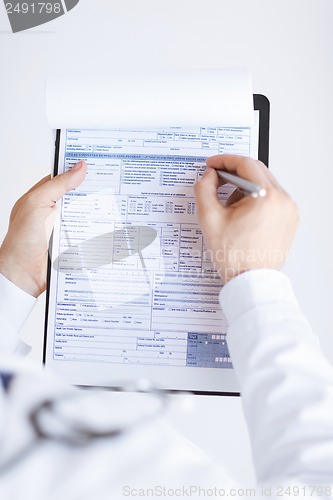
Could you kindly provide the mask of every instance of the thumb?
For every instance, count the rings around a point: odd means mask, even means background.
[[[35,191],[35,194],[38,190],[38,194],[44,198],[46,198],[50,201],[58,201],[63,195],[79,186],[84,180],[87,172],[87,165],[85,161],[81,161],[73,166],[72,170],[69,170],[62,174],[60,174],[49,180],[40,185]]]
[[[219,179],[215,170],[215,169],[208,167],[200,181],[195,184],[195,194],[198,218],[201,226],[207,226],[213,215],[221,217],[224,215],[224,209],[218,198],[217,192],[219,185]]]

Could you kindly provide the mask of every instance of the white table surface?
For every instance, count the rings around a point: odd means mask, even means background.
[[[333,362],[333,252],[331,195],[333,179],[333,160],[331,148],[333,144],[333,20],[333,0],[204,0],[170,0],[164,3],[153,0],[80,0],[79,5],[68,14],[46,25],[15,35],[11,34],[3,3],[0,3],[0,86],[1,202],[0,238],[4,236],[11,207],[16,199],[35,182],[50,172],[53,160],[53,136],[45,117],[44,94],[45,76],[50,73],[101,72],[121,70],[214,68],[238,66],[251,68],[255,92],[267,94],[271,102],[270,169],[299,204],[301,224],[294,246],[294,256],[285,267],[285,271],[292,279],[301,305],[318,336],[328,358]],[[192,397],[191,404],[172,409],[169,419],[187,436],[226,466],[235,477],[242,481],[253,481],[250,448],[240,398]],[[44,297],[41,297],[22,334],[33,347],[31,358],[40,363],[43,331]]]

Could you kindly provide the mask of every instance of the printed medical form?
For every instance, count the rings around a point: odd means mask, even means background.
[[[58,207],[60,212],[53,239],[51,298],[49,313],[47,355],[51,364],[83,362],[87,367],[91,362],[101,364],[160,365],[172,367],[232,368],[226,341],[226,324],[218,300],[221,282],[210,261],[197,220],[193,187],[204,171],[206,158],[215,154],[230,153],[256,157],[258,153],[258,126],[234,128],[204,127],[186,128],[103,130],[71,129],[62,131],[59,158],[59,173],[67,170],[83,158],[88,164],[87,178],[80,187],[64,196]],[[226,199],[233,188],[227,185],[220,188],[221,200]]]

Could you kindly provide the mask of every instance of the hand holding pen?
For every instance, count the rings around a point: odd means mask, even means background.
[[[234,155],[220,155],[209,158],[206,162],[208,168],[200,181],[196,184],[195,188],[198,216],[208,250],[215,267],[225,282],[242,272],[260,268],[280,269],[284,263],[298,225],[298,213],[296,205],[290,197],[282,188],[263,163],[246,157]],[[221,183],[218,172],[222,173],[224,183],[228,182],[225,173],[234,175],[233,182],[237,181],[243,191],[240,195],[238,190],[232,194],[225,207],[220,203],[217,192],[218,188]],[[245,186],[240,180],[245,180],[251,183]]]

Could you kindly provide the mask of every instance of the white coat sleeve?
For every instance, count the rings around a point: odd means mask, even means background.
[[[279,271],[269,270],[257,270],[242,274],[227,283],[220,293],[220,301],[228,322],[228,345],[235,370],[240,383],[244,410],[249,430],[257,479],[259,483],[294,478],[307,484],[333,484],[333,370],[321,350],[317,339],[298,305],[289,279]]]
[[[36,299],[21,289],[16,286],[0,274],[0,355],[3,356],[14,354],[20,346],[21,341],[19,339],[18,335],[36,302]]]

